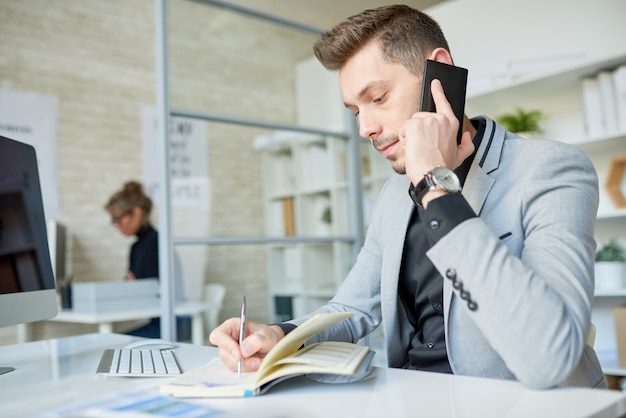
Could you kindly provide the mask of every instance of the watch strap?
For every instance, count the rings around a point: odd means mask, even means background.
[[[432,185],[430,185],[426,182],[426,178],[424,178],[414,186],[411,182],[409,189],[409,194],[414,203],[419,207],[423,207],[422,200],[424,196],[432,187]]]
[[[451,170],[437,166],[436,168],[425,173],[423,179],[414,186],[413,186],[412,182],[408,193],[416,205],[423,208],[422,200],[426,193],[435,189],[440,189],[448,193],[454,193],[461,190],[459,183],[460,183],[456,174]],[[453,176],[456,180],[456,187],[452,188],[447,187],[444,183],[438,181],[434,178],[436,170],[442,171],[443,170],[446,176]]]

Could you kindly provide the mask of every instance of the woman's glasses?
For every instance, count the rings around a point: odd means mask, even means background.
[[[131,214],[130,210],[117,216],[111,216],[111,223],[112,225],[116,225],[120,224],[124,217],[125,217]]]

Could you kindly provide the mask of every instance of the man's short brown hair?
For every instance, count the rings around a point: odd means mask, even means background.
[[[449,46],[438,23],[425,13],[404,5],[390,5],[373,9],[369,9],[348,18],[323,34],[314,45],[314,53],[323,66],[330,70],[339,70],[357,52],[372,40],[378,41],[385,58],[390,62],[397,63],[403,65],[416,76],[421,76],[426,56],[434,49],[441,47],[449,51]]]

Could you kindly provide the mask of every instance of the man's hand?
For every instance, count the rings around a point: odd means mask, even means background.
[[[431,83],[431,91],[437,112],[419,112],[414,114],[401,128],[399,132],[399,139],[405,150],[405,165],[406,173],[412,183],[416,184],[422,180],[425,172],[439,166],[455,169],[474,151],[474,147],[470,132],[464,131],[460,142],[457,146],[456,139],[459,126],[459,122],[446,98],[440,81],[436,79]]]
[[[218,347],[219,351],[219,356],[223,363],[231,370],[236,371],[239,359],[244,358],[243,365],[243,371],[246,372],[256,371],[259,367],[266,354],[274,347],[278,341],[284,337],[284,333],[282,329],[275,325],[269,325],[257,324],[248,320],[246,327],[246,336],[240,348],[238,341],[239,335],[240,318],[230,318],[212,331],[209,339],[212,344]]]

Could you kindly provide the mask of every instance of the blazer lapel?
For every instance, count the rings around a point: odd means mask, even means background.
[[[486,125],[484,134],[477,153],[470,168],[462,193],[476,214],[480,213],[489,193],[495,182],[495,177],[490,174],[498,168],[504,142],[505,134],[505,130],[489,118],[486,118]]]

